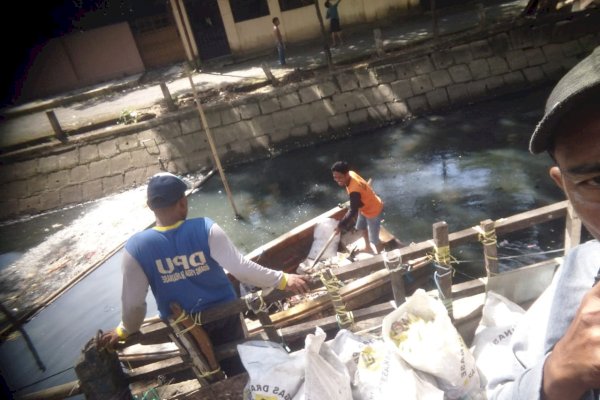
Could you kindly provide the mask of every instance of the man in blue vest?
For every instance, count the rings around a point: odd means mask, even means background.
[[[307,277],[271,270],[246,259],[237,249],[222,229],[208,217],[187,219],[188,203],[185,193],[188,185],[171,173],[159,173],[150,179],[147,190],[147,205],[155,213],[156,226],[135,234],[126,243],[123,258],[122,321],[116,329],[103,335],[100,345],[114,345],[139,329],[146,315],[146,296],[149,286],[155,298],[161,318],[165,320],[172,314],[170,304],[175,301],[187,314],[193,314],[214,306],[235,300],[237,296],[224,268],[240,281],[253,286],[264,288],[273,287],[298,293],[308,292]],[[203,325],[214,346],[244,338],[244,333],[239,314]],[[241,366],[238,358],[229,367],[225,362],[221,365],[224,371],[231,374],[239,372]]]

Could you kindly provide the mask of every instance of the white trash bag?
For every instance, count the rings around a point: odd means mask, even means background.
[[[330,347],[328,343],[324,343],[326,336],[325,332],[317,326],[315,334],[308,334],[305,340],[305,355],[306,359],[305,376],[304,395],[303,399],[308,400],[352,400],[351,379],[346,367],[336,354]]]
[[[325,218],[316,225],[313,236],[313,242],[306,260],[301,263],[297,269],[297,274],[307,274],[318,270],[317,265],[313,271],[312,266],[314,261],[325,246],[336,228],[338,224],[338,221],[332,218]],[[340,234],[337,234],[327,246],[320,258],[320,262],[324,262],[329,259],[337,257],[337,252],[340,240]]]
[[[464,396],[470,397],[471,392],[479,392],[480,382],[474,359],[459,333],[453,325],[442,302],[426,294],[423,289],[419,289],[396,310],[387,315],[383,320],[382,329],[383,340],[396,350],[401,357],[412,367],[420,371],[433,375],[448,399],[458,399]]]
[[[237,346],[240,357],[245,368],[249,375],[249,380],[245,387],[243,395],[243,400],[253,400],[276,399],[291,400],[295,398],[304,380],[305,356],[304,351],[288,354],[286,350],[279,344],[267,341],[249,341]]]
[[[525,311],[518,305],[504,297],[492,291],[488,291],[482,313],[482,318],[475,333],[471,350],[476,362],[480,375],[482,381],[487,381],[486,377],[494,375],[495,370],[495,366],[502,362],[501,360],[511,356],[511,352],[508,349],[512,335],[517,324],[521,319]],[[481,383],[485,386],[485,382]]]

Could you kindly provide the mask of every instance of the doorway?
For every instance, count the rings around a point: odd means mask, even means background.
[[[200,55],[200,59],[204,61],[215,58],[231,54],[223,22],[221,17],[219,8],[216,0],[184,0],[190,24]]]

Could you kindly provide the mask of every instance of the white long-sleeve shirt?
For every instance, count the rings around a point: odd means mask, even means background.
[[[594,279],[600,268],[600,243],[595,239],[576,247],[568,254],[555,276],[551,284],[526,313],[515,329],[511,342],[512,357],[505,363],[499,362],[496,368],[496,374],[488,379],[487,392],[489,399],[510,400],[533,400],[540,399],[542,384],[544,362],[558,340],[562,338],[570,325],[584,296],[591,288],[594,283]],[[585,400],[598,400],[590,390],[581,398]]]

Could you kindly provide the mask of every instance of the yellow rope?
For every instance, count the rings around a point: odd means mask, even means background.
[[[183,322],[188,316],[187,314],[183,309],[182,312],[177,319],[176,319],[172,322],[175,324]]]
[[[180,314],[178,318],[173,321],[173,324],[178,324],[182,322],[189,317],[192,321],[193,324],[189,327],[183,329],[176,333],[176,336],[181,336],[181,335],[190,331],[196,326],[202,326],[201,317],[201,312],[196,313],[198,314],[194,314],[188,315],[183,309],[181,314]]]
[[[343,299],[339,291],[344,285],[337,277],[329,272],[330,278],[325,276],[325,271],[320,271],[319,276],[325,288],[331,297],[336,315],[336,319],[340,327],[345,327],[354,323],[354,318],[351,311],[347,311],[343,302]]]
[[[446,246],[442,246],[440,247],[434,246],[434,258],[437,263],[446,266],[450,266],[452,261],[456,259],[450,255],[450,249],[449,245]]]
[[[206,372],[201,374],[200,377],[205,378],[209,377],[222,371],[220,367],[216,369],[211,371]]]
[[[497,241],[497,238],[495,228],[491,230],[487,231],[483,231],[479,226],[478,229],[478,239],[482,244],[487,245],[496,245]]]

